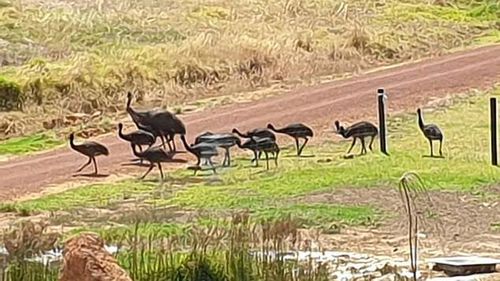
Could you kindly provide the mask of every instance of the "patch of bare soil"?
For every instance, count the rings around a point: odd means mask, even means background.
[[[418,206],[423,213],[420,219],[420,254],[424,257],[440,255],[472,254],[500,258],[500,230],[494,228],[495,223],[500,222],[500,201],[497,196],[481,197],[462,192],[429,191],[429,199],[421,200]],[[377,228],[352,228],[342,229],[341,234],[325,235],[323,241],[324,247],[369,253],[404,257],[408,255],[407,242],[407,216],[398,191],[393,188],[353,188],[349,189],[340,189],[327,193],[316,194],[295,198],[296,202],[339,204],[370,205],[382,211],[386,215]]]

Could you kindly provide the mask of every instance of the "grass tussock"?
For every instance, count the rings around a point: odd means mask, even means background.
[[[307,83],[323,75],[334,76],[374,66],[437,54],[449,49],[469,44],[473,39],[488,34],[487,41],[497,40],[494,31],[497,23],[498,5],[495,1],[464,3],[448,0],[446,4],[424,4],[420,1],[364,1],[352,0],[345,2],[316,0],[312,1],[295,0],[242,2],[234,1],[121,1],[74,2],[65,0],[29,1],[4,0],[0,6],[0,45],[4,51],[0,56],[0,81],[8,81],[8,87],[0,82],[0,110],[24,109],[23,118],[12,119],[8,116],[0,115],[0,137],[16,135],[44,128],[51,129],[70,125],[59,120],[74,112],[90,114],[98,110],[105,113],[93,123],[123,110],[124,92],[129,89],[137,91],[139,101],[160,106],[174,106],[206,96],[221,95],[263,87],[276,83]],[[15,124],[6,129],[8,121]]]
[[[329,265],[317,263],[313,260],[307,261],[285,260],[280,254],[299,249],[308,250],[311,240],[301,237],[295,224],[289,220],[283,220],[271,223],[251,224],[246,213],[238,213],[233,215],[227,227],[201,227],[193,228],[183,235],[173,235],[166,239],[158,239],[156,235],[151,235],[146,238],[141,237],[137,232],[143,222],[137,221],[132,229],[123,236],[119,241],[105,239],[107,243],[112,243],[118,246],[119,250],[115,256],[122,267],[129,273],[131,278],[138,281],[163,280],[225,280],[230,281],[253,280],[259,281],[276,280],[292,280],[296,281],[309,280],[328,280],[329,274]],[[3,280],[57,280],[58,264],[45,266],[21,259],[11,259],[7,265],[7,270],[3,270]],[[31,245],[39,240],[37,235],[31,235],[27,232],[24,241]],[[266,256],[251,254],[255,252],[277,254],[275,259]],[[52,248],[60,247],[61,243],[52,240]],[[35,223],[29,223],[32,228],[40,227]]]

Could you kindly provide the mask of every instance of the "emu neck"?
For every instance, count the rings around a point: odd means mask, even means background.
[[[424,127],[424,122],[423,120],[422,115],[419,111],[418,116],[418,122],[420,129],[423,129]]]
[[[198,156],[197,155],[187,142],[184,136],[185,135],[181,135],[181,140],[186,150],[194,155]]]
[[[74,139],[72,136],[70,139],[70,146],[74,149],[78,148],[77,147],[77,146],[76,144],[75,146]]]
[[[346,129],[342,126],[340,126],[340,130],[339,128],[338,133],[344,137],[344,138],[348,138],[349,136]]]
[[[246,138],[248,138],[248,135],[243,134],[238,130],[236,128],[235,133],[241,137]]]
[[[119,127],[118,133],[119,135],[122,139],[126,137],[124,136],[122,131],[123,129],[123,127]]]
[[[144,156],[144,152],[142,153],[138,152],[136,148],[136,146],[137,145],[131,144],[132,149],[135,156],[141,158]]]

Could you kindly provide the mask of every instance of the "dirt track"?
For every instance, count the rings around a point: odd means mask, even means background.
[[[236,104],[180,117],[186,122],[189,139],[206,130],[217,131],[227,131],[235,127],[244,130],[262,126],[272,122],[279,126],[292,122],[304,122],[310,124],[318,132],[331,124],[335,118],[347,123],[362,118],[376,121],[376,90],[380,87],[386,88],[389,94],[389,111],[400,110],[414,110],[415,106],[429,101],[433,97],[441,97],[447,94],[461,92],[471,88],[480,88],[489,87],[500,80],[500,45],[495,45],[449,55],[420,62],[401,66],[319,86],[311,89],[304,89],[252,103]],[[49,185],[80,179],[72,176],[74,172],[86,159],[67,148],[57,150],[0,163],[0,197],[4,200],[39,192]],[[98,161],[101,173],[115,173],[129,169],[121,165],[131,158],[130,147],[113,135],[102,136],[99,141],[107,145],[111,154],[108,158],[99,157]],[[175,158],[185,158],[186,154],[180,154]]]

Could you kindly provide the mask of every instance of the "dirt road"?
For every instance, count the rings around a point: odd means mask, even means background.
[[[441,57],[371,73],[307,89],[299,90],[252,103],[235,104],[180,117],[186,122],[189,140],[204,131],[227,131],[235,127],[244,130],[262,126],[272,122],[279,126],[292,122],[304,122],[309,124],[316,130],[320,130],[332,124],[335,119],[347,122],[363,118],[376,121],[376,90],[380,87],[385,87],[389,94],[388,110],[415,110],[415,107],[428,101],[433,97],[441,97],[447,94],[461,92],[470,88],[481,88],[490,86],[500,80],[500,44],[452,54]],[[68,148],[63,148],[40,154],[21,158],[0,164],[0,197],[4,200],[39,192],[49,185],[61,183],[79,179],[72,176],[74,172],[86,159]],[[110,157],[99,157],[100,172],[107,174],[127,170],[122,164],[131,158],[130,147],[113,135],[100,137],[99,141],[107,145],[110,150]],[[175,158],[185,158],[186,154],[179,154]]]

